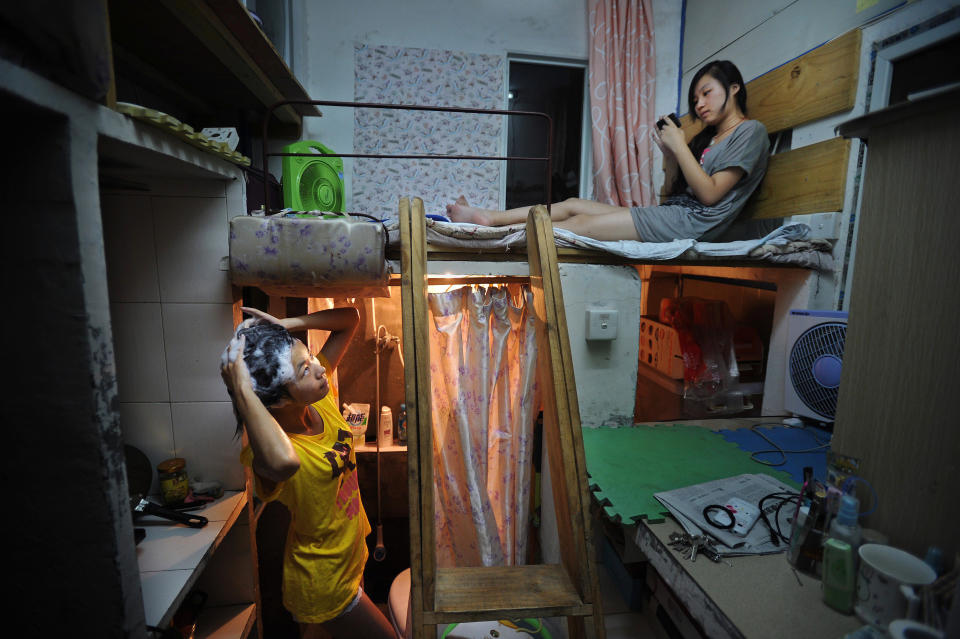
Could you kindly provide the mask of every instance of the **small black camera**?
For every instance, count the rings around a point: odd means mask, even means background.
[[[668,117],[670,118],[677,127],[682,127],[679,119],[675,113],[670,113]],[[666,124],[665,119],[661,118],[661,119],[657,121],[656,125],[658,130],[663,128]]]

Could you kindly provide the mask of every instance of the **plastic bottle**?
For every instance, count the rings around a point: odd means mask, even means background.
[[[856,581],[856,573],[853,559],[854,555],[851,545],[844,541],[834,538],[828,538],[823,549],[823,562],[822,577],[823,601],[829,606],[842,613],[849,614],[853,609]]]
[[[378,445],[381,447],[393,446],[393,422],[391,408],[384,405],[381,409],[378,434]]]
[[[838,539],[849,544],[855,553],[861,542],[861,529],[858,522],[859,503],[856,497],[849,495],[843,495],[840,500],[838,513],[831,523],[828,533],[829,538]]]
[[[405,444],[407,440],[407,416],[405,404],[401,403],[398,410],[397,433],[398,439],[401,444]]]
[[[853,495],[843,495],[840,501],[838,513],[830,525],[823,551],[823,569],[822,573],[823,601],[831,607],[842,613],[852,613],[856,589],[856,565],[857,549],[860,544],[861,532],[858,520],[859,502]]]

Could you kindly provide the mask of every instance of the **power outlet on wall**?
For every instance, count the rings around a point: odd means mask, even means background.
[[[612,340],[617,337],[618,321],[618,311],[615,309],[601,308],[588,308],[586,311],[586,340]]]

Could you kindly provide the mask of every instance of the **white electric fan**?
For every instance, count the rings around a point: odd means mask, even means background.
[[[790,311],[788,327],[787,358],[784,405],[787,410],[799,416],[826,422],[834,422],[840,383],[847,324],[847,313],[842,311],[795,310]]]

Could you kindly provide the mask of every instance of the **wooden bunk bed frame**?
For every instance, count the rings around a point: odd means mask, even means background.
[[[786,269],[800,275],[789,280],[798,291],[809,278],[808,269],[744,260],[717,259],[654,261],[627,260],[601,252],[555,247],[548,207],[533,206],[526,225],[527,253],[429,246],[426,240],[423,201],[402,198],[399,207],[403,340],[410,364],[405,374],[409,432],[408,450],[411,550],[411,597],[408,622],[415,638],[433,637],[438,624],[503,618],[567,616],[570,637],[605,637],[591,534],[587,482],[575,381],[557,262],[632,264],[645,268],[737,273],[742,266],[761,271]],[[434,551],[432,440],[427,302],[428,262],[436,260],[475,261],[527,261],[544,356],[539,357],[538,377],[544,389],[544,436],[551,469],[556,469],[552,487],[558,522],[569,522],[559,530],[561,563],[557,565],[453,568],[438,568]],[[762,121],[771,135],[853,108],[859,64],[860,33],[857,29],[747,83],[749,116]],[[827,213],[832,219],[818,222],[829,239],[836,239],[836,220],[843,209],[850,141],[832,139],[771,156],[766,177],[740,219],[768,219]],[[318,105],[511,114],[518,112],[323,101],[300,101]],[[486,157],[365,154],[329,154],[340,157],[390,157],[466,159],[516,159]],[[687,116],[683,124],[689,140],[699,129]],[[515,158],[547,162],[547,202],[549,198],[549,154],[542,158]],[[264,144],[263,167],[269,156],[294,154],[268,153]],[[279,102],[265,115],[268,122],[271,110],[290,102]],[[795,292],[788,296],[791,306],[797,302]],[[264,185],[264,202],[270,202]]]

